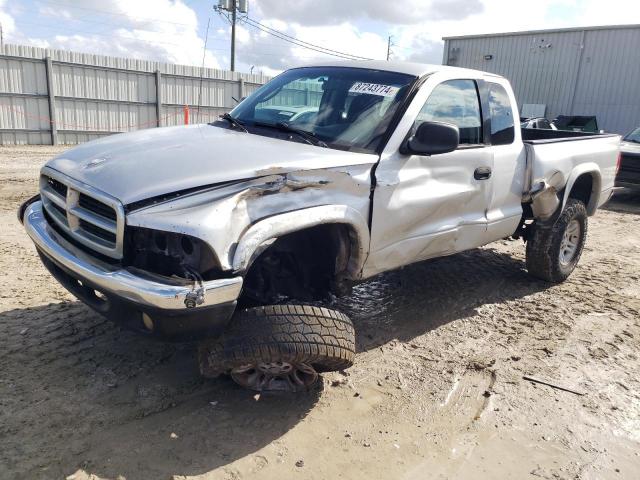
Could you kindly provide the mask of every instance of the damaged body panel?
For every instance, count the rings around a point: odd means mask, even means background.
[[[200,193],[194,193],[176,200],[141,209],[128,215],[128,225],[164,231],[178,232],[187,235],[197,235],[215,251],[221,268],[226,271],[245,272],[255,252],[264,242],[287,233],[322,224],[337,223],[352,225],[356,233],[359,269],[355,267],[352,273],[356,279],[369,249],[368,227],[366,223],[369,207],[370,171],[373,163],[322,170],[312,170],[272,175]]]
[[[616,172],[616,164],[611,159],[617,157],[619,150],[619,135],[584,135],[583,136],[553,139],[527,140],[524,143],[526,151],[528,183],[524,198],[532,202],[535,217],[546,219],[550,218],[558,208],[565,205],[577,180],[586,175],[591,179],[586,202],[588,214],[593,215],[598,207],[608,200],[612,194]]]
[[[288,70],[239,104],[232,112],[213,124],[152,129],[112,136],[78,146],[49,161],[41,173],[41,199],[32,199],[20,210],[22,219],[47,267],[69,290],[101,313],[116,318],[133,317],[141,329],[161,333],[181,331],[217,335],[227,326],[236,308],[278,304],[292,300],[319,301],[331,294],[345,295],[356,281],[415,262],[471,249],[511,235],[523,237],[524,226],[554,220],[568,203],[583,202],[591,216],[612,192],[619,137],[612,135],[577,135],[571,132],[527,132],[518,128],[516,99],[507,80],[492,74],[450,67],[384,62],[347,62]],[[564,243],[575,245],[575,234]]]
[[[279,173],[321,168],[327,169],[346,165],[375,163],[377,156],[323,148],[256,135],[248,135],[236,131],[204,125],[186,126],[144,130],[110,136],[86,143],[67,151],[47,163],[49,167],[102,191],[107,191],[125,205],[166,194],[221,183],[270,175],[268,171]]]

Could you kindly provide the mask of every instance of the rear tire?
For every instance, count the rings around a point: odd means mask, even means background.
[[[585,204],[579,200],[570,198],[562,212],[556,219],[548,222],[535,222],[532,227],[532,233],[527,241],[526,254],[526,264],[528,272],[535,277],[549,282],[560,283],[567,279],[576,267],[582,253],[587,234],[587,214]]]
[[[216,377],[227,372],[241,386],[259,391],[270,390],[300,391],[310,388],[319,379],[316,372],[342,370],[352,366],[355,355],[355,337],[353,325],[347,316],[339,312],[325,308],[299,305],[275,305],[246,309],[237,314],[221,337],[200,343],[198,355],[201,373],[206,377]]]

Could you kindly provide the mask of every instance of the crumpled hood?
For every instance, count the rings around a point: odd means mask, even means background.
[[[206,125],[193,125],[176,127],[159,128],[114,135],[80,145],[61,154],[48,162],[47,166],[115,197],[126,204],[164,194],[201,186],[305,169],[316,169],[373,163],[377,161],[377,155],[348,152],[277,139]]]

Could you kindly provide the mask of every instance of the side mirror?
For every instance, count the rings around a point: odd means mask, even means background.
[[[451,152],[457,149],[459,145],[459,131],[458,127],[450,123],[431,121],[425,121],[418,126],[416,130],[406,141],[401,150],[402,154],[430,155],[441,154]]]

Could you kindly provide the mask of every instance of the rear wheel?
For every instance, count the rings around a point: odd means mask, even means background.
[[[582,253],[587,233],[587,214],[585,205],[582,201],[570,198],[562,212],[554,221],[546,222],[535,222],[532,228],[532,233],[527,241],[526,258],[526,263],[529,273],[538,278],[551,282],[558,283],[566,280],[576,267]]]
[[[318,380],[318,372],[341,370],[352,366],[355,355],[355,338],[353,325],[347,316],[339,312],[325,308],[299,305],[275,305],[246,309],[237,314],[221,337],[203,342],[199,347],[199,361],[201,373],[206,377],[213,377],[227,373],[241,386],[258,391],[278,390],[283,391],[303,391],[313,386]]]

